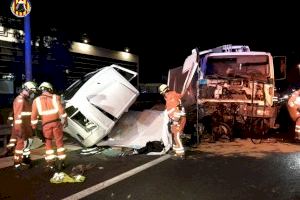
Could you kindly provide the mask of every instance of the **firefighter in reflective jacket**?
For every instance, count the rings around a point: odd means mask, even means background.
[[[30,98],[36,91],[36,83],[29,81],[22,85],[22,92],[14,99],[13,106],[13,119],[14,121],[12,134],[9,145],[13,147],[15,142],[14,164],[15,168],[21,168],[26,165],[30,165],[31,162],[30,157],[30,146],[32,142],[32,130],[30,122],[31,110],[31,103]]]
[[[14,127],[13,112],[11,112],[8,117],[7,122],[7,124],[11,126],[11,134],[9,142],[6,147],[7,147],[8,150],[11,151],[9,150],[14,149],[15,145],[16,145],[17,137],[16,138]]]
[[[296,90],[298,91],[293,92],[291,96],[288,101],[288,110],[291,117],[294,122],[295,120],[295,140],[300,140],[300,90]]]
[[[61,102],[60,96],[53,94],[53,88],[51,84],[47,82],[43,82],[39,87],[42,92],[41,96],[37,97],[33,102],[32,108],[31,123],[34,131],[38,122],[38,116],[42,117],[41,118],[43,135],[45,139],[45,144],[46,152],[45,159],[47,163],[47,167],[51,170],[57,168],[57,170],[61,170],[64,166],[64,161],[66,157],[65,150],[63,142],[63,126],[67,126],[67,115],[64,110],[63,106]],[[52,139],[55,139],[56,147],[56,154],[52,144]],[[55,167],[56,157],[58,159]]]
[[[183,132],[186,122],[186,116],[184,108],[181,103],[181,95],[174,91],[171,91],[167,85],[163,84],[159,87],[159,93],[163,95],[166,101],[166,109],[169,119],[169,129],[172,134],[174,143],[173,148],[174,152],[175,151],[176,155],[183,155],[184,153],[184,149],[180,136]]]

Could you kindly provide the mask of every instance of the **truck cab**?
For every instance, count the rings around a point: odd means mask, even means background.
[[[199,52],[200,59],[200,64],[198,76],[198,94],[197,100],[200,107],[199,112],[200,119],[204,117],[210,116],[217,126],[223,123],[222,129],[227,132],[232,134],[232,130],[236,124],[246,127],[251,122],[253,130],[261,131],[265,131],[275,126],[275,121],[277,114],[277,109],[273,101],[274,97],[275,82],[273,58],[271,54],[266,52],[251,51],[248,46],[239,46],[225,45],[209,50]],[[220,130],[221,127],[216,128]]]

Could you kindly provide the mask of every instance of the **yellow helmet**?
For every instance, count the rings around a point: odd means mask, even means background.
[[[168,89],[169,91],[169,87],[165,84],[163,84],[159,86],[159,90],[160,94],[162,94],[166,92]]]
[[[37,84],[35,82],[31,81],[29,81],[25,82],[22,86],[22,89],[24,90],[33,91],[31,92],[36,92],[37,88]]]
[[[45,90],[49,91],[49,92],[53,91],[53,87],[50,83],[46,82],[43,82],[39,87],[38,89],[42,91]]]

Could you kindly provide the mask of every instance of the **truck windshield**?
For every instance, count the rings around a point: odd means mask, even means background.
[[[267,55],[230,55],[226,56],[216,56],[208,57],[206,65],[206,72],[205,74],[207,78],[221,78],[219,77],[228,78],[242,78],[255,80],[266,81],[269,76],[269,64]]]

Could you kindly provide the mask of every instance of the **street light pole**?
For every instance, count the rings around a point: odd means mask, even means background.
[[[26,81],[28,81],[32,80],[32,64],[31,47],[31,37],[30,20],[30,14],[28,14],[24,19],[24,23],[25,41],[25,50],[24,48],[25,54],[25,77]]]

